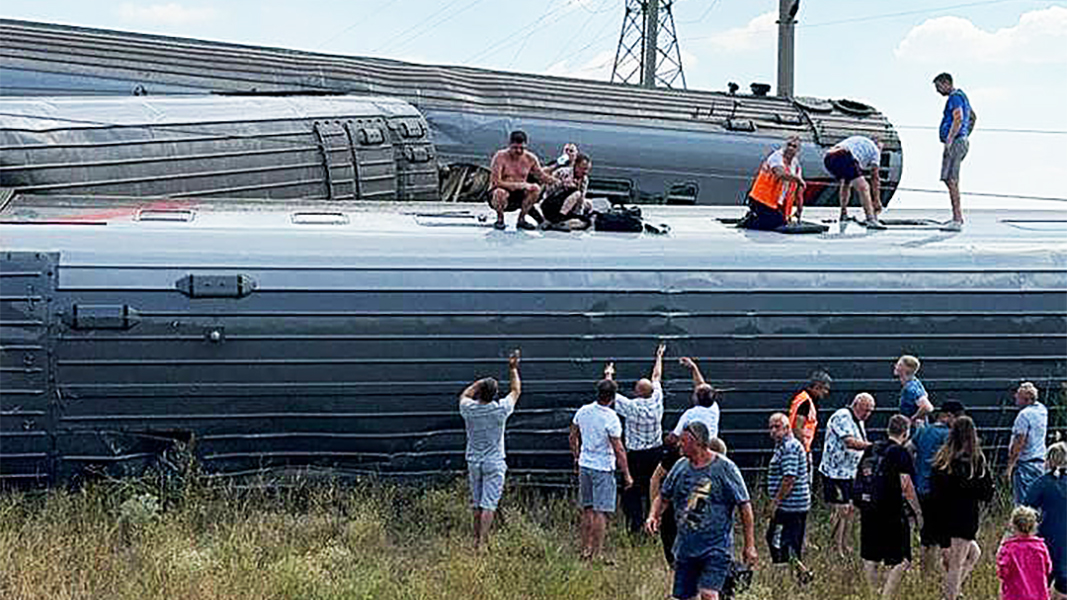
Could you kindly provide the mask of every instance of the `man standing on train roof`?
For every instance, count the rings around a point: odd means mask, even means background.
[[[624,419],[624,438],[628,465],[635,484],[622,494],[623,508],[631,533],[636,534],[640,533],[645,520],[645,503],[650,501],[649,483],[662,454],[662,421],[664,410],[662,383],[663,357],[667,347],[661,342],[657,349],[650,378],[640,378],[634,386],[635,397],[631,399],[618,393],[615,398],[615,412]],[[614,379],[614,366],[609,364],[610,370],[605,368],[605,378]]]
[[[815,437],[817,426],[817,403],[829,396],[832,380],[828,373],[822,370],[817,370],[811,373],[806,387],[794,396],[789,406],[789,424],[794,436],[801,442],[810,462],[812,445]]]
[[[852,136],[843,140],[828,150],[824,157],[824,165],[828,172],[839,181],[840,219],[843,223],[848,217],[847,209],[852,189],[856,189],[860,197],[866,218],[865,226],[869,229],[884,230],[885,226],[877,217],[883,209],[880,197],[880,180],[879,173],[881,149],[876,141],[863,136]],[[870,178],[869,186],[865,176]]]
[[[952,219],[941,228],[947,231],[960,231],[964,221],[961,206],[959,187],[959,175],[961,164],[969,149],[969,134],[974,128],[976,116],[965,93],[954,87],[952,76],[946,71],[936,76],[933,81],[935,88],[939,94],[947,97],[939,130],[940,139],[944,146],[942,158],[940,178],[945,184],[949,192],[952,211]]]
[[[909,355],[903,355],[895,362],[893,373],[899,380],[902,386],[899,404],[899,414],[903,415],[909,419],[913,427],[926,422],[926,415],[932,412],[934,408],[922,383],[917,376],[921,363],[917,357]]]
[[[526,220],[526,215],[540,197],[542,189],[541,185],[527,181],[531,174],[542,183],[555,183],[556,179],[542,169],[538,158],[526,148],[527,136],[525,132],[517,130],[510,134],[508,147],[497,151],[493,156],[490,167],[490,193],[489,204],[497,212],[497,220],[493,226],[498,229],[505,229],[504,213],[519,210],[517,229],[535,230],[536,226]]]
[[[498,382],[490,377],[477,380],[468,386],[460,395],[459,408],[465,423],[467,438],[466,457],[472,502],[474,533],[476,544],[480,546],[485,542],[503,489],[507,467],[505,460],[504,432],[507,419],[513,412],[521,393],[521,382],[519,374],[520,351],[516,348],[509,357],[510,391],[503,399],[497,400]]]
[[[795,219],[799,219],[803,206],[803,193],[806,187],[802,174],[799,158],[801,143],[799,136],[791,136],[782,147],[770,154],[761,164],[748,196],[749,211],[738,225],[739,227],[758,230],[774,230],[792,221],[794,205],[796,209]]]

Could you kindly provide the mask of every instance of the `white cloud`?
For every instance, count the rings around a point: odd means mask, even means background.
[[[1053,6],[1046,9],[1032,11],[1022,14],[1017,25],[992,31],[982,30],[966,18],[948,16],[929,19],[909,31],[894,51],[898,58],[927,62],[976,61],[990,63],[1067,63],[1067,53],[1063,49],[1067,44],[1067,7]]]
[[[610,79],[616,52],[612,51],[602,51],[584,63],[571,65],[569,61],[565,59],[552,64],[545,70],[543,74],[565,77],[570,77],[606,81]]]
[[[772,11],[760,15],[750,20],[745,26],[731,29],[708,36],[709,43],[720,51],[741,52],[748,51],[773,45],[777,43],[777,37],[767,34],[776,29],[778,16],[777,11]]]
[[[209,7],[188,7],[172,2],[172,3],[143,6],[131,3],[123,3],[118,10],[118,15],[124,21],[144,24],[169,26],[202,23],[216,19],[219,14],[215,8]]]

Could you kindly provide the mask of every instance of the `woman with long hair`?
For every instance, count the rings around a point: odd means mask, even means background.
[[[960,416],[953,424],[946,442],[934,457],[931,478],[931,502],[935,508],[935,514],[928,517],[938,519],[937,533],[944,556],[946,572],[943,590],[945,600],[956,600],[965,581],[979,560],[982,552],[976,540],[979,523],[979,505],[992,499],[993,491],[992,476],[986,459],[981,449],[974,422],[970,417]]]

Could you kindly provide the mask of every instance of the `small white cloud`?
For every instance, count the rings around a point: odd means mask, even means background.
[[[122,4],[118,10],[119,17],[125,21],[144,24],[169,26],[202,23],[216,19],[219,14],[215,8],[209,7],[187,7],[174,2],[165,4],[156,4],[145,6],[129,3]]]
[[[549,75],[606,81],[610,79],[616,52],[612,51],[602,51],[584,63],[573,65],[566,59],[550,65],[543,73]]]
[[[1032,11],[1022,14],[1017,25],[992,31],[986,31],[976,26],[966,18],[948,16],[929,19],[909,31],[894,51],[898,58],[917,61],[938,63],[972,61],[991,63],[1015,63],[1046,64],[1067,62],[1067,52],[1062,51],[1067,44],[1067,7],[1053,6],[1046,9]]]
[[[750,20],[745,26],[731,29],[708,36],[709,43],[720,51],[737,52],[749,51],[759,48],[770,46],[777,43],[777,37],[768,34],[776,29],[778,16],[777,11],[772,11],[760,15]]]

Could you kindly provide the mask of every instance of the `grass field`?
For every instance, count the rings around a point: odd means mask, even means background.
[[[577,513],[571,495],[508,488],[496,532],[488,548],[478,552],[470,542],[466,489],[460,482],[424,489],[370,483],[359,487],[314,483],[271,489],[198,484],[159,497],[145,492],[152,487],[133,480],[98,483],[77,492],[0,493],[0,599],[221,599],[225,598],[330,599],[535,599],[666,598],[669,579],[657,538],[631,539],[613,522],[607,546],[616,566],[592,565],[579,561],[576,548]],[[761,525],[756,528],[762,562],[751,589],[738,597],[751,600],[777,598],[833,600],[868,598],[857,559],[841,561],[830,555],[826,512],[818,507],[809,518],[809,538],[820,550],[810,550],[806,558],[819,577],[815,583],[802,589],[769,564]],[[996,599],[998,587],[992,563],[1007,508],[1002,498],[989,510],[981,530],[982,561],[963,591],[968,600]],[[915,568],[907,576],[899,598],[929,600],[939,598],[939,578],[923,578]],[[765,522],[763,502],[757,502],[757,522]]]

